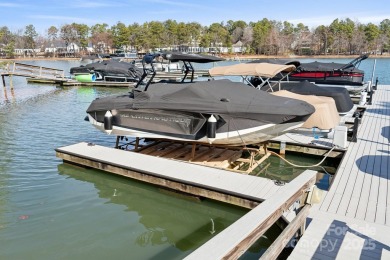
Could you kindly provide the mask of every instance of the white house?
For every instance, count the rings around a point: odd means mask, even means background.
[[[241,53],[245,52],[246,48],[244,46],[243,48],[243,43],[240,41],[236,42],[236,43],[232,45],[232,52],[235,53]]]

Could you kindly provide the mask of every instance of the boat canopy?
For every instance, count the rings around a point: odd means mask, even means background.
[[[177,62],[181,61],[185,62],[204,63],[216,62],[223,61],[226,59],[215,56],[199,54],[192,53],[174,52],[166,52],[162,53],[163,58],[171,61],[172,62]]]
[[[262,58],[254,60],[253,60],[247,63],[269,63],[276,64],[289,65],[293,65],[297,67],[299,67],[301,63],[297,60],[288,59],[270,58]]]
[[[237,64],[228,66],[223,66],[215,67],[209,70],[210,76],[256,76],[260,77],[271,78],[275,76],[279,73],[283,71],[284,72],[289,72],[294,71],[296,67],[293,65],[286,65],[266,63],[241,63]]]

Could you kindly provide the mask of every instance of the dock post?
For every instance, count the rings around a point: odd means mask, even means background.
[[[115,148],[118,149],[119,145],[120,136],[118,136],[117,135],[116,140]]]
[[[191,159],[192,161],[195,157],[196,149],[196,145],[194,142],[192,145],[191,155]]]
[[[374,90],[372,88],[370,92],[370,96],[369,100],[368,105],[372,105],[372,102]]]
[[[359,122],[360,113],[356,112],[358,113],[355,113],[355,117],[354,121],[353,132],[351,140],[351,142],[357,142],[357,134]]]
[[[280,155],[285,155],[286,147],[286,142],[285,141],[281,141],[280,146],[280,152],[279,150]]]
[[[11,75],[9,76],[10,82],[10,89],[13,90],[14,89],[13,84],[13,76]]]
[[[5,79],[5,75],[2,75],[2,81],[4,90],[6,87]]]
[[[374,90],[377,90],[378,81],[378,77],[376,77],[375,85],[373,87]]]

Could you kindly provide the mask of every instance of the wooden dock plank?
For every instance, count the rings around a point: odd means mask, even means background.
[[[360,193],[360,200],[357,207],[356,212],[356,219],[365,219],[371,195],[375,196],[374,201],[376,207],[378,185],[376,186],[374,185],[378,184],[374,181],[373,183],[373,178],[375,162],[377,157],[375,156],[377,148],[377,142],[370,142],[369,150],[365,151],[365,152],[359,160],[363,158],[368,157],[367,162],[365,169],[362,167],[360,172],[358,173],[364,176],[363,184]],[[375,126],[371,134],[376,137],[380,134],[378,130],[380,128],[377,126],[378,122],[378,118],[376,117],[371,121]],[[376,209],[373,213],[375,214]]]
[[[268,179],[259,177],[244,175],[227,171],[193,164],[185,162],[170,160],[122,150],[96,145],[91,146],[84,142],[76,144],[56,149],[57,152],[74,155],[84,158],[88,158],[98,162],[102,162],[132,170],[147,173],[177,181],[191,184],[213,190],[221,191],[246,198],[261,201],[265,199],[258,196],[257,190],[248,191],[247,187],[255,183],[259,188],[268,187],[268,195],[280,189],[273,181]]]
[[[339,210],[343,211],[346,207],[339,205],[341,204],[345,205],[349,201],[345,201],[349,196],[343,196],[344,193],[348,194],[352,192],[354,185],[351,185],[351,183],[355,183],[356,178],[356,174],[353,174],[353,172],[348,171],[343,174],[337,174],[331,186],[330,190],[324,199],[320,207],[324,210],[329,210],[335,212]],[[352,142],[351,142],[345,155],[341,163],[337,172],[341,172],[345,171],[345,168],[351,167],[351,165],[355,160],[357,153],[361,150],[356,146],[360,145]],[[358,138],[361,133],[365,131],[369,127],[366,125],[360,125],[358,131]],[[344,189],[347,183],[349,183],[346,190]],[[336,198],[334,194],[338,194]],[[333,199],[337,198],[337,200]]]
[[[318,211],[313,214],[313,219],[307,228],[304,235],[300,240],[291,254],[288,259],[302,259],[301,256],[304,255],[304,260],[308,256],[313,259],[326,259],[330,257],[332,259],[379,259],[376,257],[390,252],[390,236],[387,235],[390,231],[390,227],[372,223],[368,225],[366,221],[359,220],[331,213],[327,213]]]
[[[357,158],[357,163],[360,159],[360,164],[358,164],[359,176],[356,187],[353,194],[353,198],[348,206],[348,212],[347,216],[353,216],[354,213],[356,218],[363,219],[365,218],[367,210],[367,206],[369,202],[369,198],[372,185],[371,184],[373,169],[375,161],[375,155],[377,147],[377,140],[380,134],[380,128],[378,124],[380,118],[378,115],[379,106],[372,105],[373,107],[366,111],[364,117],[365,121],[364,123],[369,127],[362,137],[366,141],[366,145],[365,149],[361,149],[362,154],[360,158]],[[378,188],[375,186],[374,190]]]
[[[363,116],[358,134],[357,143],[351,143],[345,156],[338,170],[334,181],[322,204],[310,214],[312,220],[305,233],[288,259],[308,259],[328,259],[373,259],[384,258],[390,256],[390,195],[390,175],[389,171],[390,139],[390,86],[379,85],[374,97],[372,105],[368,106]]]
[[[371,189],[369,193],[369,197],[368,201],[366,215],[365,213],[364,219],[370,222],[376,222],[376,217],[378,209],[384,208],[382,207],[377,205],[383,205],[383,198],[387,191],[383,190],[383,182],[381,186],[381,181],[383,178],[387,179],[387,172],[381,171],[382,167],[383,153],[380,151],[383,147],[384,138],[381,134],[381,131],[377,131],[378,138],[376,144],[374,162],[372,170],[372,174]],[[383,117],[380,117],[380,120],[376,123],[378,124],[377,129],[381,130],[385,126],[384,123],[385,121]],[[379,199],[380,193],[384,194],[381,199]],[[379,214],[379,216],[385,216],[385,214]],[[383,220],[381,223],[384,224]],[[382,203],[379,201],[382,200]]]
[[[284,211],[278,210],[296,195],[293,194],[300,194],[306,189],[315,183],[316,173],[315,171],[307,170],[277,192],[273,197],[268,199],[255,208],[218,234],[212,239],[207,242],[184,259],[211,259],[236,258],[241,253],[241,248],[246,248],[250,246],[251,242],[255,242],[263,230],[272,225],[271,221],[267,220],[280,216]]]
[[[381,167],[386,169],[387,176],[387,180],[390,180],[390,157],[389,159],[390,151],[390,116],[386,117],[387,126],[382,133],[387,140],[383,143],[385,143],[388,149],[384,148],[382,152],[388,155],[384,157],[387,159],[383,161],[385,162],[385,166]],[[385,221],[386,225],[390,225],[390,181],[387,181],[387,200],[386,198],[387,204],[386,202],[387,208],[386,212]],[[390,93],[388,90],[387,93],[387,103],[383,103],[388,105],[387,106],[386,108],[388,112],[390,109],[390,105],[388,100],[390,100]],[[386,185],[382,182],[383,186],[385,186]],[[378,216],[375,217],[378,218]]]
[[[259,186],[261,185],[257,185],[254,183],[249,184],[247,188],[248,190],[248,192],[255,193],[259,190],[261,190],[265,188],[265,185],[266,187],[269,183],[264,182],[263,185]]]
[[[378,205],[386,205],[386,207],[379,207],[377,211],[376,217],[376,221],[380,223],[384,221],[385,225],[390,225],[390,216],[387,209],[390,209],[390,165],[389,167],[390,161],[389,157],[390,153],[390,118],[389,113],[390,105],[388,101],[390,100],[390,91],[385,91],[386,94],[384,98],[381,102],[386,105],[383,112],[388,112],[383,114],[384,120],[384,126],[382,130],[381,134],[383,138],[382,148],[381,152],[382,152],[381,173],[380,189],[379,194],[378,201]],[[381,214],[386,213],[383,215]]]
[[[362,180],[360,178],[364,178],[364,174],[359,176],[358,172],[358,168],[354,168],[355,161],[359,158],[355,157],[362,157],[366,150],[365,146],[367,143],[357,142],[359,143],[351,143],[348,151],[339,168],[339,172],[345,171],[345,173],[336,175],[334,182],[331,189],[324,200],[321,206],[322,210],[326,209],[331,212],[337,212],[341,214],[346,214],[350,200],[353,195],[360,196],[361,193],[357,187],[361,187]],[[365,122],[361,125],[359,130],[358,137],[359,138],[363,139],[371,129],[372,124],[367,121],[371,120],[363,117]],[[338,193],[337,198],[342,201],[334,200],[334,194]],[[353,211],[353,208],[349,208],[349,210]],[[363,160],[361,163],[365,163]],[[360,166],[364,168],[364,165]],[[347,213],[351,215],[351,212]]]
[[[267,199],[270,197],[274,194],[273,189],[274,191],[274,185],[276,185],[274,181],[272,181],[272,183],[265,184],[267,185],[261,189],[258,189],[258,191],[254,193],[258,195],[257,196]],[[282,187],[284,186],[280,186],[278,187]]]
[[[336,173],[336,176],[327,195],[322,203],[321,208],[331,212],[335,212],[339,210],[341,204],[349,203],[344,201],[348,197],[342,195],[345,193],[352,192],[356,176],[357,175],[350,171],[346,171],[345,174],[337,174],[340,172],[344,172],[347,167],[349,167],[351,162],[354,162],[356,157],[359,150],[356,143],[350,143],[348,149],[348,150],[339,167],[339,169]],[[349,184],[346,191],[346,183],[350,183]]]
[[[345,189],[346,183],[350,183],[350,189],[353,189],[353,185],[355,177],[352,171],[347,174],[342,174],[344,175],[339,174],[340,170],[343,171],[348,167],[347,164],[352,158],[353,161],[356,156],[356,153],[347,153],[346,158],[343,160],[339,170],[336,172],[336,176],[329,192],[326,198],[327,202],[323,201],[323,205],[327,205],[326,210],[330,212],[337,212],[340,206],[343,202],[343,198],[345,198],[344,194],[346,191]],[[350,144],[348,151],[359,151],[355,148],[355,144]]]
[[[380,156],[382,156],[382,160],[380,166],[380,174],[381,172],[379,183],[378,200],[376,204],[377,208],[374,221],[373,222],[381,224],[386,224],[386,208],[390,206],[387,197],[388,199],[389,190],[388,186],[389,174],[389,170],[390,170],[388,166],[390,163],[388,155],[384,154]],[[385,207],[381,205],[386,205],[386,207]]]

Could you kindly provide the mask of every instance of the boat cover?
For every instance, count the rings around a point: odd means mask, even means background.
[[[288,121],[290,117],[310,115],[315,111],[314,107],[305,102],[283,97],[274,96],[267,92],[258,90],[241,82],[233,82],[229,80],[213,80],[211,81],[202,81],[191,83],[183,83],[179,84],[169,83],[158,83],[151,85],[147,91],[143,91],[134,89],[132,94],[127,94],[102,98],[94,100],[87,110],[87,113],[96,111],[120,109],[154,109],[170,111],[210,114],[228,115],[234,117],[265,121],[264,118],[269,118],[272,123],[272,115],[286,115],[285,120]]]
[[[222,58],[216,56],[199,54],[192,53],[174,52],[166,52],[162,54],[163,58],[170,60],[171,62],[175,62],[184,61],[198,63],[203,63],[216,62],[225,60],[226,59]]]
[[[301,63],[299,67],[298,66],[297,71],[304,72],[323,72],[342,71],[351,72],[364,74],[364,71],[362,70],[357,69],[353,64],[349,64],[335,63],[334,62],[328,63],[321,62],[315,61],[316,62],[305,63]]]
[[[103,72],[107,75],[119,75],[128,76],[136,78],[140,78],[142,75],[142,69],[137,68],[134,63],[125,62],[117,60],[113,59],[115,60],[105,60],[88,64],[84,66],[76,67],[70,69],[70,73],[73,74],[78,72],[79,70],[82,71],[82,69],[86,68],[90,70]]]
[[[343,87],[320,87],[306,80],[307,81],[295,82],[280,82],[272,88],[275,90],[279,89],[279,85],[281,90],[286,90],[295,93],[303,95],[311,95],[331,97],[335,100],[336,106],[339,113],[345,113],[349,111],[353,108],[353,103],[351,98],[347,89]]]
[[[302,127],[303,128],[311,128],[315,127],[324,130],[328,129],[332,129],[340,123],[340,117],[338,113],[334,99],[330,97],[317,96],[311,95],[302,95],[291,92],[284,90],[274,92],[271,94],[278,96],[291,98],[304,101],[314,106],[316,111],[306,120]]]
[[[257,76],[262,77],[271,78],[275,76],[279,73],[283,71],[284,72],[290,72],[295,70],[295,65],[286,65],[266,63],[241,63],[237,64],[228,66],[221,66],[215,67],[209,70],[210,76]]]
[[[300,65],[300,61],[296,60],[288,59],[268,58],[263,58],[259,59],[253,60],[247,63],[269,63],[273,64],[288,65],[293,65],[297,67]]]

